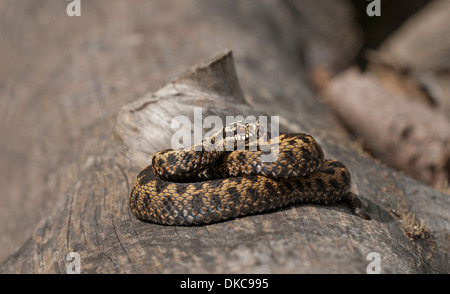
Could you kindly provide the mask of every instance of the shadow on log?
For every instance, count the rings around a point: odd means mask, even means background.
[[[35,231],[25,244],[1,265],[0,272],[33,273],[65,273],[69,263],[66,259],[68,252],[80,253],[82,273],[365,273],[368,263],[367,256],[371,251],[381,254],[381,273],[423,273],[448,272],[449,197],[427,186],[374,162],[354,146],[340,129],[330,124],[324,129],[311,127],[303,130],[314,136],[324,148],[327,156],[341,160],[349,166],[353,177],[353,189],[368,207],[373,220],[365,221],[353,215],[347,206],[338,204],[327,206],[307,204],[296,205],[268,213],[239,218],[235,220],[199,227],[163,226],[139,221],[129,212],[128,195],[138,172],[150,163],[152,154],[157,150],[170,147],[171,136],[176,130],[171,128],[172,119],[182,114],[194,121],[195,108],[201,108],[203,117],[217,115],[223,118],[228,115],[262,115],[246,102],[235,71],[231,52],[226,51],[193,68],[159,90],[122,108],[116,120],[99,127],[114,128],[112,139],[98,139],[97,153],[89,156],[52,215]],[[406,223],[401,215],[414,212],[418,219],[425,220],[427,234],[418,235],[405,234],[410,226],[417,225],[411,216]],[[298,119],[299,113],[291,113],[282,129],[294,131],[302,130]],[[310,126],[327,124],[318,115]]]

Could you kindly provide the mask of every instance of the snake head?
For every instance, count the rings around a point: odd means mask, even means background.
[[[203,140],[203,145],[206,150],[224,150],[223,147],[227,151],[244,150],[251,145],[257,145],[259,138],[265,136],[264,126],[257,120],[239,120],[227,124],[227,125],[212,135]]]
[[[226,146],[233,146],[235,151],[240,146],[247,146],[252,143],[257,142],[259,137],[265,134],[263,125],[261,124],[259,120],[248,121],[246,120],[239,120],[226,125],[223,132],[225,139]]]

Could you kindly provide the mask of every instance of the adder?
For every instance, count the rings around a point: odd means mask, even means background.
[[[259,121],[249,123],[241,121],[229,124],[219,131],[199,143],[183,149],[169,149],[158,151],[153,155],[152,164],[139,173],[129,196],[129,205],[132,212],[137,218],[165,225],[204,225],[271,210],[292,204],[304,202],[326,204],[341,202],[347,202],[353,213],[364,219],[371,219],[362,208],[362,203],[356,195],[350,191],[351,177],[349,171],[343,163],[335,160],[325,160],[322,148],[311,135],[297,133],[283,133],[260,144],[264,131]],[[277,155],[276,160],[266,161],[261,159],[273,153]],[[245,150],[240,150],[237,146],[245,146]]]

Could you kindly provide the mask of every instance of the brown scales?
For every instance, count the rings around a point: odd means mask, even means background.
[[[200,225],[222,221],[238,217],[267,211],[291,204],[305,202],[326,204],[344,201],[348,203],[354,213],[365,219],[370,219],[361,209],[361,202],[355,195],[349,192],[351,178],[348,169],[341,162],[323,159],[323,152],[320,146],[311,136],[300,134],[281,134],[279,138],[279,159],[271,164],[260,161],[264,150],[252,151],[214,152],[195,151],[190,147],[181,151],[163,150],[154,155],[152,164],[139,174],[130,194],[130,209],[137,218],[167,225]]]

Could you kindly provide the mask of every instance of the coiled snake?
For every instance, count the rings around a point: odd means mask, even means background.
[[[254,151],[234,149],[241,143],[251,150],[249,146],[257,146],[259,132],[262,128],[259,123],[234,122],[203,141],[190,147],[178,150],[169,149],[160,151],[153,155],[152,164],[140,172],[130,193],[129,203],[132,213],[139,219],[167,225],[200,225],[217,222],[279,208],[290,204],[305,202],[327,204],[342,201],[347,202],[354,213],[365,219],[371,219],[361,208],[362,204],[355,194],[349,192],[351,179],[349,171],[341,162],[333,160],[324,160],[324,154],[319,144],[310,135],[285,133],[267,141],[266,148],[257,147]],[[271,153],[277,147],[278,159],[273,162],[261,161],[262,155]],[[228,152],[230,144],[235,148]],[[224,136],[231,132],[235,136]]]

